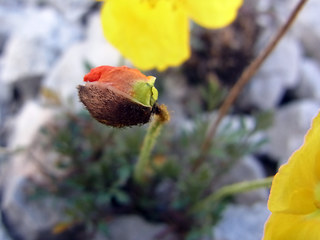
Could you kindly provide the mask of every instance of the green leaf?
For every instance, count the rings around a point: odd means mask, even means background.
[[[120,203],[122,204],[126,204],[130,203],[130,199],[127,193],[124,192],[119,190],[115,190],[113,193],[114,198]]]

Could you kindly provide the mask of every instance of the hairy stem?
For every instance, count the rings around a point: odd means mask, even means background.
[[[146,178],[146,170],[149,166],[150,165],[150,161],[151,151],[153,150],[154,146],[163,126],[170,118],[170,116],[165,105],[160,105],[162,106],[156,107],[156,112],[150,124],[147,132],[145,136],[139,156],[139,157],[134,169],[134,178],[136,182],[141,184],[145,182]]]
[[[201,154],[193,166],[193,171],[197,170],[204,160],[207,154],[218,127],[220,123],[223,118],[228,112],[230,108],[246,84],[250,81],[253,76],[257,71],[265,60],[271,53],[288,30],[305,4],[309,0],[300,0],[296,6],[283,26],[279,30],[275,36],[270,42],[267,46],[256,58],[244,71],[237,82],[235,84],[230,91],[228,95],[220,108],[218,113],[218,117],[214,119],[210,124],[208,129],[207,134],[202,145],[202,149]]]
[[[217,191],[211,194],[204,199],[199,202],[196,206],[192,208],[192,211],[198,211],[201,209],[212,206],[216,203],[224,198],[238,193],[242,193],[260,188],[266,187],[270,187],[272,183],[273,177],[267,177],[267,178],[256,180],[250,181],[246,181],[229,185],[225,186],[221,188]]]

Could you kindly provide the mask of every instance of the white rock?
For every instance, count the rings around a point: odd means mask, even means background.
[[[319,16],[320,8],[320,4],[319,0],[309,0],[307,2],[297,18],[295,24],[293,25],[292,32],[301,40],[305,47],[308,53],[308,55],[317,57],[320,61],[320,51],[318,47],[320,40],[320,20]],[[279,19],[284,22],[290,12],[298,2],[298,0],[284,0],[278,1],[274,5],[277,11],[276,12]]]
[[[129,216],[119,217],[109,224],[110,240],[147,240],[156,239],[156,235],[166,230],[168,226],[164,224],[154,224],[147,222],[140,217],[132,215],[133,216]],[[177,239],[171,234],[169,234],[164,237],[160,238],[163,240],[169,240],[169,239],[173,240]]]
[[[28,0],[29,4],[33,4],[35,5],[44,3],[55,8],[60,12],[70,21],[78,21],[89,9],[95,2],[91,0],[40,0]]]
[[[255,180],[260,179],[265,177],[265,173],[261,165],[257,161],[254,157],[250,156],[246,156],[238,161],[231,169],[231,170],[224,174],[220,181],[216,184],[223,186],[243,181]],[[235,201],[240,204],[244,204],[251,205],[256,202],[267,201],[268,195],[268,191],[264,188],[235,195]]]
[[[79,84],[83,84],[83,78],[87,71],[85,63],[88,63],[94,67],[102,65],[106,65],[117,66],[121,57],[119,52],[106,41],[103,36],[98,15],[94,15],[90,22],[88,32],[88,40],[75,44],[68,49],[53,69],[45,79],[42,87],[49,89],[55,93],[56,93],[63,105],[67,106],[71,106],[72,110],[78,110],[83,108],[82,104],[79,101],[77,87]]]
[[[16,118],[13,122],[12,127],[13,125],[13,131],[10,137],[8,145],[10,149],[16,149],[22,147],[27,147],[32,141],[34,137],[37,133],[39,129],[42,125],[50,120],[54,115],[54,111],[40,106],[40,105],[35,102],[29,101],[31,102],[27,102],[20,112],[16,117]]]
[[[216,240],[259,240],[263,237],[264,224],[268,217],[269,213],[266,203],[257,203],[249,208],[249,206],[233,205],[229,205],[223,214],[222,218],[219,223],[215,226],[213,230],[214,234]]]
[[[269,10],[270,10],[270,9],[272,5],[272,1],[268,0],[261,0],[257,2],[256,5],[256,10],[258,10],[260,12],[265,12]]]
[[[296,89],[296,93],[298,97],[303,98],[307,98],[316,100],[320,102],[320,68],[318,64],[314,61],[310,59],[305,59],[302,64],[301,66],[300,81]]]
[[[4,82],[11,83],[24,78],[39,76],[43,75],[51,68],[59,54],[72,43],[78,40],[81,36],[81,31],[78,25],[74,24],[70,24],[63,19],[56,11],[48,8],[43,8],[39,9],[35,8],[28,8],[25,12],[21,14],[19,27],[16,28],[8,40],[4,49],[3,64],[3,68],[0,75]]]
[[[249,132],[254,130],[255,126],[256,126],[256,122],[254,118],[250,116],[239,116],[233,115],[235,116],[225,116],[221,122],[218,128],[218,135],[220,131],[224,131],[225,133],[229,133],[233,134],[235,132],[234,131],[242,129],[243,131],[243,127]],[[248,140],[249,143],[254,144],[260,142],[266,138],[266,134],[261,131],[257,131],[253,134],[251,134],[249,139]],[[217,113],[213,113],[212,117],[217,117]],[[244,124],[244,126],[241,125]]]
[[[275,108],[282,98],[286,89],[294,87],[298,84],[298,79],[299,67],[301,63],[301,47],[295,39],[291,37],[284,37],[274,51],[264,63],[256,76],[255,75],[245,91],[242,95],[242,99],[240,99],[241,105],[248,106],[248,105],[257,107],[264,110]]]
[[[3,201],[1,205],[1,208],[9,225],[14,229],[16,236],[17,234],[20,238],[18,239],[31,240],[39,239],[40,234],[46,231],[50,233],[53,226],[63,219],[62,214],[63,206],[62,202],[55,198],[44,197],[36,200],[30,200],[29,198],[36,187],[32,180],[39,170],[40,169],[32,168],[25,157],[21,154],[13,160],[13,167],[8,172],[7,178],[5,182],[5,188],[3,192]],[[19,161],[18,158],[22,157]]]
[[[60,102],[64,105],[76,110],[80,109],[81,105],[79,101],[78,96],[77,86],[82,83],[82,79],[86,72],[85,65],[84,52],[85,44],[81,43],[77,43],[67,50],[45,79],[41,88],[48,89],[54,93],[58,97]]]
[[[50,4],[55,7],[65,15],[67,19],[72,20],[72,21],[79,20],[88,10],[94,3],[94,1],[90,0],[49,0]]]
[[[317,114],[320,108],[320,104],[314,101],[308,100],[301,100],[290,104],[283,107],[276,111],[273,126],[267,131],[269,141],[266,147],[268,153],[273,157],[280,160],[280,163],[285,163],[293,152],[299,148],[302,144],[304,140],[304,137],[311,125],[312,120]]]
[[[285,89],[283,84],[277,76],[269,76],[264,78],[260,75],[253,78],[251,82],[244,91],[239,99],[239,105],[245,107],[251,106],[256,107],[264,110],[273,109],[277,106],[284,93]]]
[[[7,233],[6,232],[6,231],[3,225],[2,224],[2,218],[0,213],[0,240],[10,240],[10,239]]]
[[[1,81],[1,78],[0,81],[0,103],[3,103],[8,101],[11,96],[11,88],[6,84]],[[1,116],[0,118],[2,118]]]
[[[16,9],[24,7],[29,7],[29,6],[33,7],[42,6],[53,7],[64,15],[64,17],[71,21],[76,22],[74,21],[79,21],[82,16],[86,13],[87,13],[90,8],[94,3],[95,5],[95,1],[89,0],[0,0],[0,5],[1,5],[7,8]]]
[[[12,83],[16,81],[20,80],[25,77],[37,77],[42,75],[48,70],[49,66],[53,63],[54,59],[54,55],[47,52],[45,47],[37,44],[37,42],[27,38],[23,39],[22,37],[12,37],[5,48],[4,55],[4,61],[3,70],[1,74],[2,79],[7,83]]]
[[[17,7],[21,6],[21,0],[0,0],[0,5],[7,7]]]
[[[109,43],[105,38],[103,34],[102,26],[100,18],[100,13],[92,15],[89,21],[88,27],[86,33],[87,38],[84,51],[84,59],[94,66],[105,65],[109,65],[116,66],[119,64],[122,57],[118,50]]]
[[[41,239],[39,236],[45,232],[49,234],[53,226],[58,222],[63,220],[63,210],[65,205],[63,200],[57,198],[44,196],[38,199],[30,200],[30,196],[35,192],[36,183],[40,183],[44,186],[48,181],[48,176],[44,173],[53,173],[48,171],[55,160],[59,159],[57,155],[52,155],[52,145],[47,143],[40,138],[39,131],[40,127],[54,119],[55,111],[43,108],[34,102],[27,102],[17,117],[14,123],[14,130],[9,143],[9,149],[15,150],[16,148],[23,147],[23,149],[13,154],[7,163],[0,166],[5,168],[0,177],[1,192],[3,197],[1,204],[1,209],[5,217],[8,224],[21,239],[28,240]]]
[[[23,11],[20,9],[15,9],[7,8],[3,6],[0,3],[0,23],[1,21],[0,28],[0,51],[2,51],[2,47],[3,49],[5,43],[12,31],[18,27],[20,23],[21,22],[20,17]]]

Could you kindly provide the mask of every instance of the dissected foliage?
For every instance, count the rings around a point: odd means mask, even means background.
[[[89,232],[102,227],[107,233],[107,223],[114,215],[123,214],[139,214],[151,221],[166,222],[173,231],[177,232],[185,239],[186,234],[192,240],[217,221],[226,202],[220,202],[208,209],[208,206],[203,206],[204,211],[190,212],[193,206],[210,193],[215,182],[232,167],[235,162],[243,156],[256,150],[262,142],[251,141],[251,137],[263,124],[256,123],[255,127],[248,128],[245,120],[240,118],[231,120],[220,130],[205,162],[197,171],[193,171],[192,167],[195,161],[200,154],[200,146],[208,124],[206,119],[197,120],[192,129],[176,131],[171,130],[169,125],[163,132],[153,153],[151,163],[147,171],[149,178],[148,184],[142,187],[135,184],[132,178],[134,164],[137,159],[145,132],[143,127],[120,129],[108,128],[91,119],[87,113],[81,113],[76,115],[70,114],[63,115],[55,124],[42,128],[42,134],[49,138],[55,151],[59,153],[62,161],[57,161],[57,168],[66,170],[67,174],[60,180],[51,175],[52,183],[55,187],[48,194],[53,194],[62,198],[68,199],[68,206],[66,210],[71,224],[84,223]],[[65,163],[64,159],[70,159]]]

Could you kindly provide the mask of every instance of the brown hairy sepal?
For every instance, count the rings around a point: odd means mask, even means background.
[[[79,96],[81,101],[85,106],[93,117],[98,121],[104,124],[111,126],[120,128],[128,126],[139,125],[149,122],[151,115],[153,111],[151,107],[143,105],[138,102],[133,100],[130,96],[114,88],[107,84],[98,82],[89,82],[84,85],[79,85],[78,88]]]

